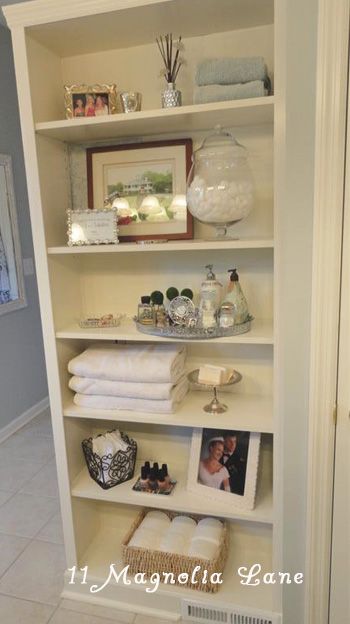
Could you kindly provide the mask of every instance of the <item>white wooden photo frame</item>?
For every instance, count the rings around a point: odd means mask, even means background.
[[[21,251],[16,209],[11,155],[0,154],[0,315],[23,308],[27,305],[25,293]]]
[[[192,436],[188,477],[188,490],[222,503],[227,503],[228,507],[232,508],[236,507],[242,510],[254,510],[261,436],[259,433],[233,430],[227,431],[211,428],[209,429],[195,429]]]

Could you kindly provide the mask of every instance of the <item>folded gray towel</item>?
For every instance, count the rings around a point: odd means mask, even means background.
[[[267,76],[265,62],[263,57],[252,57],[242,58],[224,57],[222,58],[214,58],[205,60],[199,63],[197,67],[196,78],[196,84],[200,86],[216,84],[223,85],[228,85],[251,82],[257,80],[264,81]]]
[[[212,85],[197,87],[194,90],[194,104],[199,104],[222,101],[259,97],[261,97],[267,94],[263,81],[253,81],[245,84],[225,85]]]

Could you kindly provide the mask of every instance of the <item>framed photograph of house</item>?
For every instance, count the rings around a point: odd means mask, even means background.
[[[117,113],[118,101],[116,88],[116,84],[96,84],[91,86],[83,84],[79,85],[65,85],[64,90],[64,98],[66,115],[67,119],[75,118],[104,116]]]
[[[192,142],[189,138],[169,141],[131,144],[105,147],[95,147],[87,149],[88,204],[90,209],[113,208],[117,209],[119,240],[124,242],[160,239],[188,239],[193,237],[193,219],[187,209],[186,200],[186,181],[191,166]]]
[[[0,154],[0,315],[23,308],[27,305],[25,296],[23,271],[15,199],[11,157],[8,155]]]
[[[231,507],[236,507],[242,510],[254,510],[261,434],[253,432],[230,430],[225,431],[218,429],[208,428],[193,430],[188,478],[188,490],[195,492],[208,497],[213,501],[224,503]]]

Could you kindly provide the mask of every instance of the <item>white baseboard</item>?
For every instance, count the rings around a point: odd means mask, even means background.
[[[9,437],[28,423],[33,419],[38,416],[49,407],[49,399],[47,396],[43,399],[16,418],[11,422],[2,428],[0,430],[0,443],[4,441]]]

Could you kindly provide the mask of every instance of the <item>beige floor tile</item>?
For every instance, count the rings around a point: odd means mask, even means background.
[[[64,609],[60,607],[54,614],[51,620],[50,619],[50,624],[113,624],[117,624],[117,620],[113,619],[102,618],[97,616],[79,613],[79,614],[75,611],[71,611]]]
[[[53,462],[49,462],[43,468],[21,487],[20,491],[29,494],[33,494],[41,496],[46,496],[56,498],[58,497],[58,487],[56,466]]]
[[[54,457],[54,447],[53,442],[50,438],[35,436],[29,436],[24,433],[18,432],[6,440],[0,447],[0,458],[7,459],[13,461],[19,459],[23,459],[27,461],[43,462],[45,463]]]
[[[0,578],[9,567],[17,558],[29,543],[29,540],[25,538],[9,535],[0,535]]]
[[[47,624],[54,609],[54,607],[2,595],[0,595],[0,602],[1,624]]]
[[[14,494],[11,492],[7,492],[0,490],[0,506],[8,500]]]
[[[24,599],[36,601],[51,605],[57,605],[59,601],[63,586],[63,576],[66,566],[63,546],[34,540],[27,547],[0,580],[0,593],[9,595]]]
[[[136,616],[134,624],[174,624],[174,620],[161,619],[156,617],[145,615],[138,614]]]
[[[0,533],[25,537],[34,537],[53,516],[58,509],[59,505],[57,499],[35,496],[21,493],[17,493],[0,507]]]
[[[49,521],[40,531],[36,536],[35,539],[54,543],[59,544],[63,544],[64,542],[63,529],[61,516],[60,512],[55,515]]]
[[[0,464],[1,486],[1,491],[16,493],[23,485],[27,481],[33,476],[39,472],[44,465],[44,462],[38,462],[19,459],[9,461],[9,457],[4,457],[2,447],[4,445],[0,445]],[[9,451],[5,449],[4,453],[8,453]]]
[[[60,608],[93,616],[102,617],[121,624],[133,624],[136,614],[125,611],[118,610],[111,608],[73,600],[63,599],[60,604]]]

